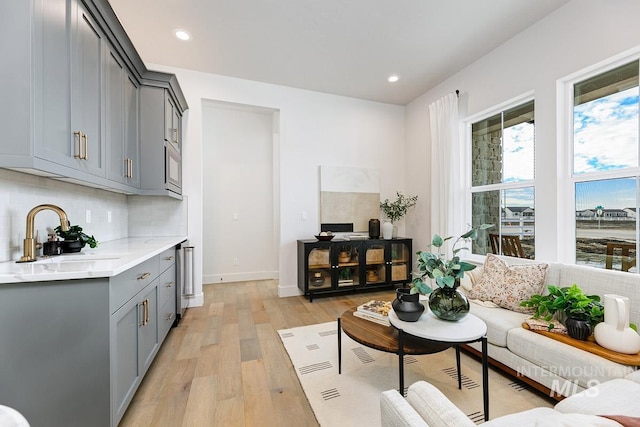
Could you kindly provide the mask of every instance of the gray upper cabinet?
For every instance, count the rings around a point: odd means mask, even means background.
[[[165,195],[180,198],[182,191],[182,165],[180,149],[182,111],[177,106],[177,102],[173,99],[169,90],[161,87],[143,86],[141,90],[140,105],[140,142],[141,156],[146,160],[141,167],[141,193],[152,195]]]
[[[72,42],[71,61],[71,125],[73,145],[75,149],[73,158],[77,160],[74,168],[101,177],[105,177],[105,147],[103,133],[103,92],[104,52],[106,48],[105,37],[95,21],[82,3],[80,1],[72,3],[71,38]],[[73,7],[78,7],[74,14]]]
[[[107,54],[106,79],[106,135],[107,157],[107,179],[138,188],[140,183],[139,162],[138,124],[139,108],[139,86],[131,76],[115,53],[110,49]]]
[[[187,105],[175,76],[147,70],[110,6],[107,0],[7,0],[3,5],[4,24],[0,28],[0,35],[9,42],[0,45],[0,54],[11,67],[3,67],[0,88],[4,102],[0,104],[0,125],[7,131],[0,145],[0,167],[9,168],[130,194],[149,194],[140,190],[143,166],[148,161],[140,148],[141,88],[147,86],[165,90],[169,98],[158,101],[164,112],[167,102],[172,102],[167,112],[172,120],[161,119],[162,141],[165,135],[176,153],[181,151],[181,117]],[[154,188],[166,186],[163,175]]]
[[[164,138],[166,142],[169,142],[176,151],[180,152],[181,148],[181,132],[182,128],[181,123],[181,113],[172,99],[168,91],[165,91],[165,101],[164,105],[165,109],[165,136]]]

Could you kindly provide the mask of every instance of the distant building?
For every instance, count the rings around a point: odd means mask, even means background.
[[[593,209],[584,209],[586,210],[582,210],[576,211],[576,217],[579,218],[591,218],[596,216],[596,211]]]
[[[535,212],[533,208],[527,207],[507,207],[503,209],[503,218],[512,218],[533,217]]]
[[[602,219],[614,219],[635,218],[635,208],[627,208],[623,209],[602,209]],[[587,209],[583,210],[576,211],[576,218],[597,218],[597,211],[594,209]],[[630,215],[630,211],[633,210]]]

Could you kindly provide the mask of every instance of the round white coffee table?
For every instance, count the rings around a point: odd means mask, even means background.
[[[399,350],[403,348],[404,334],[436,343],[451,344],[456,348],[456,361],[458,373],[458,387],[461,388],[460,362],[460,354],[459,345],[480,341],[482,345],[483,402],[484,406],[484,420],[488,421],[489,415],[488,376],[487,343],[487,327],[484,321],[470,313],[462,319],[457,321],[445,321],[438,318],[427,308],[417,322],[406,322],[399,319],[393,309],[389,313],[389,320],[392,326],[398,330]],[[403,352],[399,351],[400,389],[404,391]]]

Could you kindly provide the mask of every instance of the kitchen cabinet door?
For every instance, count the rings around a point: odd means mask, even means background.
[[[124,111],[125,99],[125,92],[124,88],[125,80],[125,70],[123,65],[119,58],[109,49],[106,60],[105,72],[106,76],[105,80],[106,86],[105,94],[106,102],[106,127],[105,131],[107,151],[107,178],[124,184],[126,180],[126,174],[129,168],[125,159],[124,147],[125,119]]]
[[[170,95],[169,91],[165,90],[165,117],[164,138],[177,152],[181,152],[181,114]]]
[[[132,299],[113,314],[111,322],[113,333],[111,357],[112,397],[112,419],[119,421],[124,414],[128,405],[136,390],[142,375],[138,362],[138,335],[144,315],[144,308],[138,299]]]
[[[106,100],[105,141],[107,156],[106,172],[108,179],[137,188],[140,182],[139,165],[138,114],[138,85],[131,77],[118,55],[108,48],[105,67],[105,96]]]
[[[112,315],[111,323],[113,331],[111,365],[112,389],[112,418],[116,425],[124,414],[143,377],[150,365],[158,349],[159,344],[158,339],[157,302],[157,279],[150,284],[139,294],[125,304]]]
[[[70,124],[70,72],[71,51],[69,41],[71,28],[69,24],[72,0],[36,0],[34,4],[33,35],[34,99],[34,157],[73,168],[77,161],[73,156],[75,152]],[[24,148],[25,152],[15,154],[30,155],[27,144],[12,144]],[[29,123],[19,129],[24,135],[25,129],[31,128]],[[15,121],[10,128],[16,128]],[[25,95],[25,91],[21,96],[26,99]]]
[[[102,79],[104,58],[105,38],[97,24],[82,2],[76,2],[77,12],[74,22],[72,19],[71,86],[71,125],[72,135],[70,135],[75,150],[73,158],[77,159],[75,167],[80,170],[99,176],[105,176],[105,149],[103,133],[103,118]]]
[[[158,291],[157,287],[158,279],[151,284],[148,290],[143,296],[140,302],[143,306],[143,324],[139,329],[138,343],[139,349],[138,362],[143,376],[152,362],[159,345],[158,334]]]
[[[139,86],[129,73],[125,71],[124,88],[124,163],[128,168],[128,172],[125,168],[126,184],[138,188],[140,187],[140,173],[139,120]]]

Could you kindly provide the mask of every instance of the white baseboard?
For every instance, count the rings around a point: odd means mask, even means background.
[[[186,302],[187,309],[190,307],[196,307],[203,306],[204,302],[204,297],[203,293],[199,293],[199,294],[184,296],[183,297],[184,302]]]
[[[278,293],[279,297],[289,297],[302,295],[302,293],[298,287],[294,285],[295,286],[285,286],[279,285],[278,289]]]
[[[277,272],[267,271],[263,271],[261,272],[235,273],[223,274],[203,275],[203,284],[208,284],[225,283],[245,281],[262,280],[277,280],[279,276]]]

